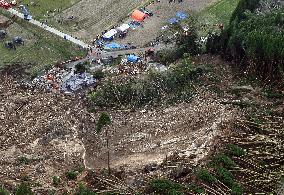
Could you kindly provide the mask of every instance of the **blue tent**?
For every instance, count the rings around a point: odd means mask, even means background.
[[[122,48],[121,45],[117,44],[119,43],[112,42],[111,43],[105,44],[104,49],[110,49],[108,50],[117,49],[121,49]]]
[[[139,57],[134,55],[128,55],[127,58],[128,61],[131,62],[137,62],[139,59]]]
[[[186,13],[182,12],[177,12],[176,15],[176,17],[181,19],[182,20],[186,19],[188,16]]]
[[[179,22],[180,21],[176,18],[172,18],[167,21],[171,24],[175,24]]]

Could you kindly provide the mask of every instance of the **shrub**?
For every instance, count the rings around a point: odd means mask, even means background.
[[[245,152],[243,148],[242,150],[242,148],[238,146],[233,144],[229,144],[228,146],[227,144],[227,151],[228,155],[234,156],[238,156],[237,157],[245,155]]]
[[[60,177],[56,176],[53,176],[52,181],[53,179],[53,184],[54,186],[58,186],[59,185],[61,181]]]
[[[241,185],[237,183],[234,183],[231,189],[232,190],[231,194],[234,195],[242,195],[243,193],[243,189]]]
[[[33,193],[30,187],[27,183],[24,182],[22,183],[16,188],[15,195],[32,195]]]
[[[283,14],[284,9],[276,10],[264,14],[260,14],[248,12],[244,12],[245,9],[241,8],[237,8],[238,10],[235,15],[233,15],[230,25],[219,35],[210,35],[207,44],[207,51],[214,53],[219,52],[231,60],[235,60],[242,71],[246,71],[257,76],[263,80],[278,81],[283,81],[284,75],[284,49],[284,32],[283,28],[278,28],[284,24],[284,18]],[[240,2],[239,7],[249,7],[249,10],[253,10],[257,7],[257,3],[252,3],[258,0],[244,0]]]
[[[233,13],[232,14],[231,18],[231,22],[235,20],[239,20],[238,21],[246,19],[245,18],[245,14],[244,14],[247,10],[249,11],[253,11],[259,6],[260,0],[240,0],[240,1],[237,7]]]
[[[226,185],[231,188],[234,184],[234,179],[232,174],[226,169],[222,167],[217,167],[216,170],[216,174],[218,179],[224,183]]]
[[[0,186],[0,195],[9,195],[9,193],[5,188]]]
[[[93,73],[93,77],[99,80],[103,79],[105,76],[105,74],[102,70],[98,70]]]
[[[202,187],[196,186],[198,185],[191,183],[193,184],[188,185],[187,188],[193,192],[197,194],[204,194],[205,192],[205,191]]]
[[[26,164],[26,165],[30,163],[31,160],[24,156],[22,156],[17,159],[17,160],[19,163],[20,164]]]
[[[66,172],[66,178],[70,180],[74,180],[78,178],[76,177],[80,174],[78,173],[80,172],[76,171],[71,170],[71,171]]]
[[[224,154],[219,154],[213,158],[212,163],[213,166],[223,166],[227,168],[230,168],[236,166],[236,163],[230,158]]]
[[[123,108],[128,107],[132,108],[144,106],[148,104],[155,105],[160,104],[166,102],[170,102],[174,103],[180,101],[189,101],[193,94],[191,83],[194,79],[198,78],[203,72],[203,67],[194,67],[188,63],[181,63],[174,67],[169,70],[169,71],[161,73],[151,72],[142,79],[130,79],[115,83],[111,81],[107,82],[96,91],[91,94],[90,97],[94,102],[96,106],[103,107],[116,107]]]
[[[76,193],[74,194],[77,195],[95,195],[97,194],[93,192],[84,185],[81,183],[79,183],[79,186]]]
[[[173,182],[169,180],[165,179],[154,179],[149,183],[149,187],[148,187],[150,192],[152,192],[165,195],[175,195],[182,194],[181,191],[184,187],[181,184]]]
[[[75,70],[77,70],[74,72],[79,73],[83,73],[87,70],[86,66],[87,65],[83,63],[79,63],[75,66]]]
[[[100,133],[103,127],[111,123],[111,120],[109,114],[105,112],[102,112],[100,115],[99,119],[97,123],[97,127],[96,129],[97,133]]]
[[[215,176],[212,175],[208,170],[204,169],[199,169],[196,174],[197,178],[198,178],[203,181],[211,184],[212,183],[216,182],[217,181],[215,177]]]

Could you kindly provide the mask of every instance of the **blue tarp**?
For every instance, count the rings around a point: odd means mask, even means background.
[[[175,24],[179,22],[180,21],[176,18],[172,18],[167,21],[171,24]]]
[[[176,17],[181,19],[182,20],[186,19],[188,16],[186,13],[182,12],[177,12],[176,15]]]
[[[112,49],[110,50],[115,49],[120,49],[123,47],[117,43],[113,42],[110,43],[106,44],[105,43],[104,49]]]
[[[128,61],[131,62],[137,62],[139,59],[139,57],[134,55],[128,55],[127,58]]]
[[[129,23],[127,24],[129,25],[131,29],[135,29],[139,27],[139,26],[142,24],[136,21],[132,21]]]

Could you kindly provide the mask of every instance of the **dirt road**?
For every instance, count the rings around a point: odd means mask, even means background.
[[[112,26],[116,26],[129,18],[127,15],[136,8],[141,5],[148,1],[146,0],[82,0],[77,4],[64,11],[63,13],[59,15],[55,18],[68,20],[66,19],[72,16],[74,18],[72,22],[74,24],[72,27],[74,30],[70,32],[75,36],[87,42],[91,41],[96,35],[101,34],[101,32],[112,27]],[[137,40],[143,41],[142,43],[150,41],[157,35],[161,28],[166,22],[166,19],[173,17],[177,11],[197,11],[205,7],[216,0],[183,0],[183,3],[173,3],[169,4],[167,0],[161,0],[160,3],[156,3],[149,6],[148,9],[154,12],[154,16],[145,21],[144,28],[136,30],[139,33],[130,33],[129,40],[131,42],[137,42]],[[137,46],[141,46],[139,43]]]

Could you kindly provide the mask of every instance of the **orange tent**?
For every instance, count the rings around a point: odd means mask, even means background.
[[[134,20],[139,21],[143,21],[146,17],[147,15],[144,13],[138,10],[135,10],[132,14],[132,16],[131,16]]]

